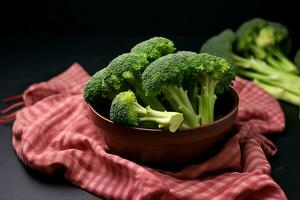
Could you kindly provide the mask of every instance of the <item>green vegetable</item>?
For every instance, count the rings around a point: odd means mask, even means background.
[[[300,48],[296,53],[294,60],[295,63],[298,68],[300,68]]]
[[[244,23],[240,26],[236,32],[236,48],[238,52],[242,55],[246,57],[254,57],[263,60],[268,63],[272,67],[278,69],[285,72],[293,73],[297,74],[299,72],[297,67],[286,57],[285,53],[287,53],[290,48],[290,40],[288,31],[286,27],[281,24],[274,22],[269,21],[259,18],[255,18]]]
[[[109,85],[115,90],[120,92],[124,91],[124,88],[131,88],[135,93],[137,97],[141,99],[145,106],[149,105],[153,108],[159,110],[165,110],[164,106],[161,103],[156,97],[146,97],[142,88],[142,79],[141,81],[142,72],[145,70],[149,63],[145,54],[135,53],[125,53],[112,60],[109,64],[106,69],[106,73],[104,75],[104,82]]]
[[[140,105],[137,101],[135,94],[131,91],[125,91],[127,92],[122,92],[117,95],[112,102],[110,113],[110,117],[113,122],[119,124],[127,125],[137,127],[143,122],[152,122],[156,123],[158,128],[162,128],[167,129],[172,132],[176,131],[183,121],[183,116],[181,113],[173,112],[161,111],[153,110],[150,106],[144,107]]]
[[[265,83],[259,80],[255,79],[252,81],[257,85],[259,86],[270,94],[278,99],[282,100],[295,105],[300,105],[300,96],[296,95],[293,93],[279,87],[273,86]]]
[[[176,48],[174,47],[174,43],[170,40],[166,38],[160,37],[154,37],[150,39],[142,42],[138,44],[131,49],[131,52],[138,53],[146,54],[148,61],[151,62],[157,59],[162,56],[172,53],[176,51]]]
[[[85,101],[92,105],[96,105],[102,103],[104,98],[105,99],[113,100],[113,99],[119,92],[119,90],[115,90],[111,85],[106,84],[106,82],[104,80],[104,75],[106,72],[106,68],[104,68],[93,75],[90,79],[86,85],[84,89],[84,97]]]
[[[162,93],[170,105],[172,109],[178,112],[182,112],[184,116],[184,121],[183,126],[186,128],[192,128],[196,127],[200,125],[198,116],[195,112],[193,107],[188,97],[187,91],[182,88],[182,83],[189,77],[186,77],[189,69],[189,65],[188,60],[189,56],[198,54],[191,52],[183,51],[176,53],[167,55],[160,58],[151,63],[147,68],[142,74],[143,86],[146,96],[150,97],[154,97]]]
[[[175,49],[174,44],[170,39],[159,37],[155,37],[138,44],[132,48],[130,53],[125,53],[117,57],[110,62],[107,67],[99,71],[91,77],[84,89],[84,97],[85,101],[94,106],[100,106],[104,99],[111,101],[110,118],[115,123],[138,127],[155,127],[167,129],[173,133],[179,128],[193,128],[213,122],[215,102],[218,94],[227,90],[235,76],[232,68],[227,60],[206,53],[198,54],[194,52],[186,51],[181,51],[174,53]],[[230,48],[227,52],[231,52],[231,44],[227,46]]]
[[[217,98],[217,94],[222,93],[228,89],[235,77],[235,73],[229,62],[222,58],[205,53],[203,53],[189,59],[191,60],[190,69],[194,77],[198,77],[198,81],[200,82],[201,88],[201,92],[199,98],[199,109],[198,111],[201,117],[201,125],[209,124],[214,121],[214,112],[215,102]]]
[[[276,96],[273,90],[268,89],[267,91],[266,87],[263,88],[272,95],[277,98],[295,104],[298,102],[296,101],[291,101],[289,96],[287,97],[286,93],[292,94],[296,96],[300,96],[300,77],[292,73],[287,72],[272,66],[265,61],[252,55],[253,56],[245,56],[245,54],[240,54],[238,50],[247,45],[251,40],[250,33],[247,34],[249,35],[248,40],[244,40],[244,42],[238,43],[237,41],[238,33],[236,34],[231,30],[226,30],[211,38],[204,43],[201,49],[201,52],[206,52],[218,56],[226,58],[234,67],[238,75],[251,79],[255,79],[255,83],[263,83],[257,85],[262,86],[262,84],[268,85],[273,88],[276,87],[281,89],[279,90],[284,90],[286,92],[276,92]],[[247,32],[245,27],[244,32]]]

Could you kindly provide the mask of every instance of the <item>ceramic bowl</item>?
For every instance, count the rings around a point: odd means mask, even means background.
[[[191,129],[180,130],[174,133],[165,130],[141,128],[136,128],[115,124],[108,118],[109,108],[109,104],[105,105],[105,103],[97,108],[89,106],[92,119],[94,123],[99,129],[104,136],[105,141],[111,152],[123,157],[139,163],[152,164],[156,165],[165,164],[171,165],[189,162],[195,159],[199,159],[204,156],[213,149],[218,149],[232,134],[232,128],[235,122],[238,110],[239,99],[237,93],[231,88],[224,94],[218,96],[215,107],[215,114],[216,118],[214,122],[210,124]]]

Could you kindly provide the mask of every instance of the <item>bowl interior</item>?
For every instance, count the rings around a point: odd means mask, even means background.
[[[236,93],[230,88],[230,90],[222,94],[217,95],[217,99],[215,105],[215,109],[214,111],[215,121],[219,120],[224,117],[228,114],[232,112],[237,106],[238,102],[238,98]],[[111,102],[107,100],[104,100],[102,104],[101,102],[101,105],[92,105],[93,109],[103,117],[110,121],[109,113],[110,111]],[[168,106],[166,102],[164,102],[167,108],[168,110]]]
[[[90,107],[91,114],[93,121],[98,128],[103,132],[105,141],[111,152],[136,162],[154,166],[173,166],[176,162],[176,166],[182,165],[188,163],[192,163],[209,157],[217,152],[221,148],[222,144],[236,132],[232,129],[235,121],[239,102],[236,92],[231,87],[227,92],[217,97],[215,108],[215,121],[210,124],[197,127],[198,128],[180,130],[174,134],[170,134],[168,131],[159,129],[139,128],[131,127],[115,124],[109,119],[110,101],[105,101],[99,106]]]

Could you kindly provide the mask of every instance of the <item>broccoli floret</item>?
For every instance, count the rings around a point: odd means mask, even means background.
[[[161,110],[165,110],[164,106],[161,103],[156,97],[146,97],[143,91],[142,86],[142,81],[141,79],[142,73],[149,63],[145,54],[137,53],[124,53],[111,61],[107,67],[106,72],[104,75],[104,82],[108,85],[112,86],[114,90],[119,91],[119,92],[124,91],[123,88],[132,88],[137,96],[137,97],[141,99],[146,106],[150,105],[154,109]]]
[[[260,18],[255,18],[253,19],[243,23],[236,32],[236,39],[237,37],[236,46],[236,50],[240,53],[244,54],[245,55],[252,55],[253,53],[259,58],[264,58],[267,54],[262,50],[260,48],[256,48],[255,44],[256,38],[259,32],[262,28],[266,26],[266,21]]]
[[[204,53],[208,53],[216,56],[226,58],[235,69],[238,73],[243,70],[250,70],[256,73],[262,74],[272,80],[280,82],[284,80],[285,77],[289,77],[293,80],[298,80],[299,78],[297,76],[281,71],[270,66],[262,60],[252,57],[248,58],[237,54],[234,50],[235,50],[236,38],[234,32],[230,30],[225,30],[219,34],[210,38],[202,46],[200,52]]]
[[[146,55],[149,62],[152,62],[162,56],[172,53],[176,51],[176,48],[174,47],[174,43],[170,40],[166,38],[160,37],[154,37],[150,39],[142,42],[138,44],[131,49],[131,52],[147,54]]]
[[[201,92],[199,98],[199,113],[201,117],[201,125],[209,124],[214,121],[214,112],[215,102],[217,98],[216,94],[222,93],[228,89],[235,77],[235,73],[229,62],[222,58],[206,53],[201,53],[195,57],[191,57],[190,65],[190,69],[194,77],[198,77],[198,81],[200,82],[201,88]]]
[[[110,118],[114,123],[132,126],[137,127],[143,122],[152,122],[156,123],[158,128],[168,129],[171,132],[175,132],[183,121],[183,116],[181,113],[175,112],[160,111],[154,110],[149,106],[145,107],[141,106],[137,101],[135,94],[131,91],[125,91],[127,92],[122,92],[117,95],[112,102],[110,113]]]
[[[278,87],[297,95],[300,95],[300,79],[297,75],[291,74],[270,66],[269,64],[262,60],[252,57],[248,58],[237,54],[235,44],[237,44],[236,42],[234,33],[230,30],[226,30],[211,38],[204,43],[201,49],[201,52],[209,53],[217,56],[226,58],[234,67],[237,74],[246,78],[258,80],[273,87]],[[286,98],[285,96],[278,99]],[[288,98],[286,101],[291,102]],[[279,96],[274,96],[277,98]],[[269,94],[273,95],[272,93]]]
[[[100,103],[105,99],[113,100],[114,97],[118,94],[118,90],[116,90],[105,83],[104,79],[104,75],[106,72],[106,68],[104,68],[93,75],[87,83],[84,89],[84,94],[83,94],[85,101],[92,105],[96,105]]]
[[[145,92],[146,96],[152,97],[162,93],[164,97],[168,102],[174,111],[182,112],[184,116],[183,128],[192,128],[196,127],[200,125],[199,120],[199,116],[195,112],[193,107],[188,97],[187,92],[182,88],[182,84],[184,80],[188,81],[187,72],[189,68],[188,57],[198,54],[192,52],[183,51],[172,54],[169,54],[158,59],[151,63],[142,74],[143,87]]]
[[[255,56],[257,58],[266,61],[269,65],[282,71],[298,74],[298,70],[294,64],[286,57],[285,53],[287,53],[290,48],[290,40],[288,30],[282,24],[258,18],[256,18],[246,22],[240,26],[236,33],[237,39],[237,51],[243,55],[247,57]]]

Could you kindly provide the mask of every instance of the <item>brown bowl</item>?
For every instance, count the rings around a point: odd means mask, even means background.
[[[102,105],[98,108],[94,108],[90,105],[90,112],[94,123],[104,135],[104,139],[110,150],[114,153],[123,157],[140,163],[157,165],[164,164],[177,164],[189,162],[194,159],[200,159],[207,154],[207,152],[220,146],[224,140],[230,136],[232,132],[231,130],[235,122],[237,114],[239,101],[237,93],[231,88],[227,92],[217,99],[215,110],[215,116],[224,116],[216,119],[213,123],[195,128],[182,130],[172,133],[165,130],[156,129],[136,128],[115,124],[107,118],[109,105]],[[217,100],[222,99],[222,101]]]

